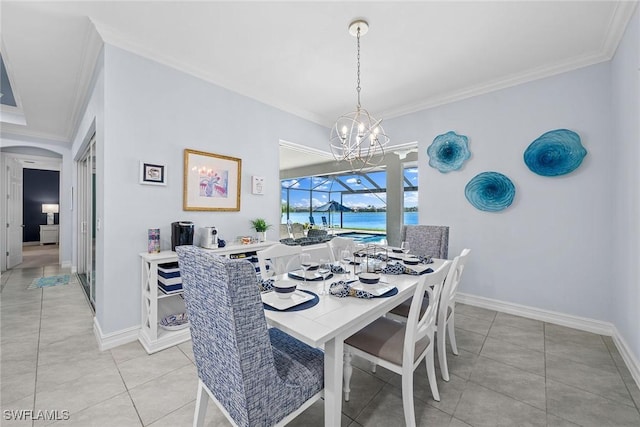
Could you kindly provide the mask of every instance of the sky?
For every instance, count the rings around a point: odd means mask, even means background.
[[[386,205],[386,194],[373,192],[358,194],[347,194],[348,189],[357,190],[375,190],[376,186],[384,189],[386,185],[386,171],[371,172],[367,175],[371,180],[354,175],[340,177],[336,180],[317,177],[308,177],[281,181],[281,203],[286,203],[287,192],[285,188],[290,188],[289,195],[289,202],[292,207],[308,207],[310,194],[309,189],[314,189],[311,202],[314,208],[326,203],[331,199],[340,202],[340,192],[344,191],[342,202],[345,206],[356,209],[371,206],[383,209]],[[406,168],[405,177],[413,185],[418,186],[418,173],[417,168]],[[416,207],[418,203],[417,192],[406,192],[405,197],[405,207]]]

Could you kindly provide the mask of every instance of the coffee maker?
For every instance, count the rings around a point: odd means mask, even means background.
[[[218,240],[217,231],[216,227],[204,227],[201,234],[202,234],[201,241],[201,247],[209,249],[214,249],[218,248]]]
[[[194,230],[194,226],[193,222],[189,221],[179,221],[171,223],[171,250],[174,251],[176,246],[193,245]]]

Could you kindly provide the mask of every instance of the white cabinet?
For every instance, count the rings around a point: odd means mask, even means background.
[[[57,244],[59,241],[59,225],[55,224],[56,225],[40,225],[40,244],[42,245],[46,243],[53,243]]]
[[[149,354],[159,351],[186,341],[190,339],[190,332],[189,328],[177,330],[166,330],[159,327],[159,321],[169,315],[184,312],[185,308],[181,292],[166,294],[158,288],[158,265],[178,262],[177,254],[172,251],[164,251],[159,253],[140,253],[141,262],[142,310],[142,320],[138,339]],[[251,254],[275,244],[275,242],[262,242],[248,245],[232,245],[222,248],[206,250],[220,255],[235,258],[243,257],[247,254]]]

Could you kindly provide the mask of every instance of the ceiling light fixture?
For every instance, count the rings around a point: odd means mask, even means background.
[[[363,20],[355,20],[349,26],[349,33],[357,38],[357,101],[356,110],[347,114],[340,116],[333,126],[330,136],[330,145],[333,156],[338,161],[344,161],[349,163],[352,172],[360,172],[371,169],[380,164],[384,156],[384,147],[390,142],[381,125],[382,119],[376,119],[365,109],[361,107],[360,94],[361,90],[360,83],[360,37],[367,33],[369,27],[367,22]]]

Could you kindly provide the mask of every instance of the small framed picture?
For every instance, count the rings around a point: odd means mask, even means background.
[[[150,185],[157,185],[166,186],[166,165],[162,165],[143,162],[141,160],[140,165],[140,183]]]

